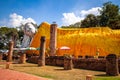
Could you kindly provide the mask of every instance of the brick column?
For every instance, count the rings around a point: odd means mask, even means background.
[[[92,75],[87,75],[86,78],[86,80],[93,80],[92,77]]]
[[[22,64],[26,63],[26,54],[24,53],[20,53],[20,59],[19,63]]]
[[[118,76],[119,74],[118,61],[118,57],[114,54],[109,54],[106,58],[106,74],[110,76]]]
[[[41,41],[40,48],[40,52],[39,50],[40,54],[38,60],[38,66],[45,66],[45,40],[46,42],[45,36],[41,36]]]
[[[13,41],[10,41],[9,46],[9,50],[7,58],[7,62],[12,62],[13,49],[14,43]]]
[[[58,24],[55,23],[51,24],[50,29],[50,47],[49,45],[50,49],[50,56],[55,56],[56,50],[57,38],[57,25]]]
[[[72,58],[70,58],[64,57],[64,69],[67,70],[72,70],[73,67]]]

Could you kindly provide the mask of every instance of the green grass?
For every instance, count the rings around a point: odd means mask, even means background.
[[[120,77],[97,77],[93,80],[120,80]]]
[[[34,73],[26,72],[26,73],[38,76],[51,79],[55,79],[54,76],[48,75],[50,74],[46,74],[40,75],[42,74]]]
[[[118,76],[108,76],[104,75],[107,73],[103,72],[97,71],[88,70],[80,69],[64,70],[63,67],[49,66],[45,65],[47,66],[42,67],[38,67],[38,65],[36,64],[27,63],[25,64],[12,64],[10,67],[11,70],[14,70],[30,74],[46,78],[56,80],[86,80],[86,76],[88,75],[92,75],[93,76],[93,80],[120,80],[120,75]],[[0,65],[0,68],[5,68],[5,65]]]

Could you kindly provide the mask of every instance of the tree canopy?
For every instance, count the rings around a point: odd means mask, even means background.
[[[101,20],[100,18],[100,26],[108,26],[113,29],[120,29],[120,23],[119,25],[120,21],[120,20],[119,16],[120,18],[119,10],[119,6],[114,4],[111,3],[113,2],[106,2],[108,3],[104,3],[101,11],[100,12],[101,15],[100,16]]]
[[[97,16],[93,15],[94,14],[91,14],[87,15],[87,17],[83,20],[81,22],[81,27],[84,27],[82,28],[86,27],[86,28],[90,27],[94,27],[98,26],[98,21]]]
[[[1,27],[0,28],[0,49],[7,49],[9,47],[7,46],[10,40],[13,40],[16,47],[17,41],[19,39],[19,35],[21,35],[21,33],[19,33],[19,31],[15,28]]]
[[[71,25],[73,26],[69,25],[71,26],[63,26],[65,27],[77,27],[75,26],[85,28],[94,27],[98,27],[96,26],[103,27],[110,27],[112,29],[120,29],[120,14],[119,10],[120,10],[119,6],[114,4],[111,2],[108,2],[104,3],[102,8],[100,11],[99,9],[100,15],[96,16],[93,14],[88,14],[85,18],[85,19],[74,24]]]

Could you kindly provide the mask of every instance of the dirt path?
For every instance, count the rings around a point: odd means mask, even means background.
[[[44,78],[43,78],[36,76],[35,76],[21,72],[11,70],[7,69],[4,69],[0,68],[0,80],[49,80]]]

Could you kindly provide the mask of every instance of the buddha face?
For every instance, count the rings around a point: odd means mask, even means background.
[[[24,34],[25,34],[31,37],[36,33],[36,29],[34,25],[31,23],[26,23],[24,27]]]

